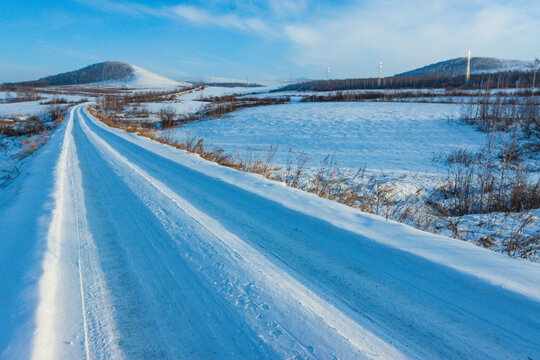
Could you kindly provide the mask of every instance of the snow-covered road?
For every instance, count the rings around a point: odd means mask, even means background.
[[[460,241],[424,233],[264,179],[209,163],[196,156],[105,126],[86,113],[84,104],[73,108],[63,126],[37,156],[25,177],[11,186],[18,189],[0,202],[0,261],[1,279],[0,350],[3,358],[63,359],[240,358],[398,359],[403,358],[490,358],[535,359],[540,357],[540,264],[510,258]]]

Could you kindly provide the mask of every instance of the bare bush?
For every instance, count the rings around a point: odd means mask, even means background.
[[[535,222],[535,219],[533,215],[528,214],[519,217],[519,223],[502,242],[503,250],[505,252],[510,256],[518,256],[522,258],[531,258],[537,255],[540,250],[540,233],[538,232],[531,235],[527,235],[524,230]]]
[[[452,150],[445,158],[446,165],[459,164],[466,166],[470,166],[479,160],[479,155],[465,149]]]
[[[160,121],[160,128],[163,129],[167,129],[175,126],[175,121],[177,116],[176,111],[173,107],[169,106],[168,107],[164,107],[160,109],[159,113]]]
[[[22,147],[17,157],[20,159],[24,158],[32,154],[36,151],[41,147],[47,143],[49,136],[48,132],[41,132],[41,133],[27,137],[23,138],[21,143]]]
[[[43,105],[55,105],[64,104],[68,104],[69,102],[67,99],[59,97],[53,96],[50,100],[43,102],[40,103]]]
[[[510,167],[509,160],[504,167],[497,166],[493,161],[496,148],[491,149],[492,154],[488,156],[484,153],[476,154],[466,151],[455,151],[449,154],[445,162],[449,167],[448,177],[436,191],[425,193],[422,188],[404,197],[397,196],[395,186],[384,181],[384,174],[367,176],[365,167],[353,174],[342,172],[337,166],[334,156],[327,156],[311,175],[306,167],[309,158],[304,152],[294,156],[291,148],[285,168],[272,164],[278,148],[271,145],[265,156],[257,157],[250,151],[241,159],[218,148],[205,145],[204,139],[189,135],[182,141],[177,140],[170,131],[164,132],[159,136],[153,131],[138,130],[139,134],[173,147],[197,154],[202,158],[237,170],[259,174],[267,178],[284,182],[288,186],[313,193],[320,197],[329,199],[364,211],[409,224],[423,230],[437,233],[448,231],[454,238],[468,240],[472,230],[467,230],[462,227],[462,215],[484,213],[496,211],[516,212],[540,207],[540,184],[532,182],[524,171]],[[538,248],[538,237],[528,235],[526,230],[532,221],[523,219],[522,225],[505,236],[495,234],[481,237],[476,241],[479,245],[505,252],[512,256],[530,257],[535,255]],[[108,125],[130,131],[134,130],[125,122],[111,120],[92,110],[93,114]],[[504,156],[509,157],[510,151],[506,148]],[[503,247],[498,246],[502,237]]]

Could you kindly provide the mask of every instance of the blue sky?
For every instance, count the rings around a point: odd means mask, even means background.
[[[414,0],[406,1],[372,0],[317,1],[303,0],[200,1],[46,0],[1,0],[0,19],[0,82],[26,80],[79,68],[104,60],[121,60],[176,79],[192,76],[210,76],[258,80],[298,77],[321,78],[326,76],[326,69],[330,65],[332,78],[376,76],[378,61],[383,60],[383,75],[390,75],[435,62],[465,55],[470,48],[473,55],[530,60],[540,55],[540,1],[453,0],[439,1]]]

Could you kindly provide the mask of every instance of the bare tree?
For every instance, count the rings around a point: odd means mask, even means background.
[[[175,126],[175,122],[176,116],[177,116],[176,111],[173,107],[169,106],[168,107],[164,107],[160,109],[159,113],[161,129],[163,129],[170,128]]]

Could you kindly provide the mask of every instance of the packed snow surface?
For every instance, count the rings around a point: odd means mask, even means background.
[[[6,189],[0,189],[0,355],[4,359],[155,358],[279,358],[338,359],[465,358],[535,359],[540,357],[540,264],[515,259],[457,240],[425,233],[262,178],[207,162],[197,156],[105,126],[87,114],[84,106],[76,106],[48,143],[34,155],[24,174]]]
[[[362,168],[365,164],[369,170],[390,170],[434,173],[446,170],[434,158],[451,151],[464,148],[473,151],[479,150],[485,143],[485,135],[467,126],[449,120],[458,118],[461,105],[450,104],[398,103],[298,103],[246,109],[216,120],[192,123],[174,130],[175,137],[184,141],[187,135],[202,137],[206,143],[220,147],[229,152],[242,155],[249,151],[263,158],[271,145],[279,145],[274,161],[280,164],[286,164],[290,148],[296,154],[304,152],[311,157],[311,164],[316,167],[328,155],[334,155],[339,167],[353,169]]]

